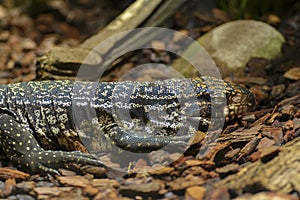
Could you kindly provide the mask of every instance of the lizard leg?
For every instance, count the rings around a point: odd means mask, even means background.
[[[146,137],[143,135],[136,132],[125,130],[122,128],[116,125],[110,124],[112,125],[106,126],[104,130],[106,135],[111,139],[114,144],[122,149],[127,150],[132,152],[145,153],[160,149],[166,146],[167,145],[187,145],[187,140],[191,139],[191,135],[177,136],[154,136]]]
[[[44,150],[38,143],[34,137],[26,127],[24,124],[20,123],[12,116],[3,112],[0,116],[0,148],[2,148],[7,157],[20,167],[24,167],[32,172],[38,172],[56,174],[60,174],[57,170],[58,167],[64,167],[70,162],[74,162],[82,165],[86,165],[105,166],[101,161],[97,160],[91,155],[75,151],[73,152],[58,151]]]

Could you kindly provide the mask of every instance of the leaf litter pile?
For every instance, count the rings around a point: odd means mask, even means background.
[[[282,57],[269,61],[259,58],[252,58],[247,65],[247,78],[236,78],[228,77],[224,79],[245,85],[253,91],[257,100],[257,107],[254,111],[247,113],[240,118],[226,125],[217,141],[211,144],[204,157],[198,158],[197,152],[204,142],[204,133],[197,133],[191,148],[188,152],[171,164],[167,166],[157,164],[151,165],[142,158],[132,162],[131,172],[123,177],[116,174],[107,175],[106,170],[100,167],[80,166],[81,174],[70,170],[60,169],[62,176],[54,177],[50,176],[30,175],[18,170],[1,154],[0,167],[0,197],[14,199],[104,199],[108,198],[119,199],[142,199],[146,198],[159,199],[229,199],[233,198],[240,199],[298,199],[300,192],[300,159],[299,155],[300,147],[300,80],[299,40],[299,27],[292,25],[299,22],[299,15],[290,15],[275,27],[284,35],[287,41],[283,49]],[[80,35],[79,29],[55,18],[50,14],[39,15],[36,19],[15,9],[9,12],[0,6],[1,25],[0,47],[2,54],[0,60],[1,74],[1,83],[27,81],[35,79],[35,54],[43,54],[55,44],[60,44],[70,46],[76,46],[87,35]],[[221,22],[210,15],[193,15],[202,23],[193,23],[193,31],[185,31],[191,35],[203,34]],[[160,163],[173,159],[176,154],[161,151],[148,154],[150,161],[159,159]],[[145,59],[162,59],[169,63],[171,58],[161,52],[143,51],[147,55]],[[184,17],[179,14],[174,18],[185,29]],[[121,66],[121,71],[125,71],[132,66],[130,62]],[[104,156],[107,162],[118,167],[118,163],[114,163]],[[107,79],[116,79],[116,73],[112,76],[108,76]],[[205,24],[203,29],[195,26],[201,24]],[[57,28],[49,25],[54,23]]]

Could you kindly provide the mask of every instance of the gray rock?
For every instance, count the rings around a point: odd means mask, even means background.
[[[244,73],[244,67],[251,57],[257,57],[271,59],[281,54],[281,48],[286,39],[282,36],[278,31],[268,24],[259,21],[251,20],[238,20],[236,21],[228,22],[216,28],[199,38],[198,41],[206,50],[216,62],[221,69],[222,74],[224,75],[232,73],[237,76],[242,76]]]

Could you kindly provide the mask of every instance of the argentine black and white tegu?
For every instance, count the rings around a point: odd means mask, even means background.
[[[59,174],[57,169],[71,162],[100,166],[106,166],[93,156],[79,151],[78,146],[82,145],[81,135],[91,134],[84,127],[83,123],[91,123],[93,127],[97,127],[98,133],[103,135],[113,144],[123,149],[134,152],[148,152],[159,149],[170,143],[176,143],[189,137],[197,130],[206,131],[211,123],[213,107],[222,110],[215,116],[222,117],[227,121],[239,116],[253,107],[255,103],[255,99],[252,93],[246,88],[211,77],[203,77],[191,79],[170,79],[152,82],[135,82],[131,81],[119,82],[75,82],[66,80],[62,81],[38,81],[34,82],[0,85],[0,147],[8,158],[19,167],[30,172],[49,173]],[[106,146],[99,143],[100,148]],[[94,114],[88,113],[92,110]]]

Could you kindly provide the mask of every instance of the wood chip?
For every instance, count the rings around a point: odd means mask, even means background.
[[[239,168],[239,165],[234,163],[226,165],[225,166],[220,168],[216,168],[216,172],[222,174],[229,174],[235,172],[237,172]]]
[[[149,173],[152,175],[157,175],[170,174],[176,169],[172,167],[164,167],[157,170],[151,171]]]
[[[21,45],[24,50],[33,50],[35,49],[37,45],[32,39],[28,38],[23,38],[22,41]]]
[[[16,185],[16,183],[15,179],[7,179],[5,182],[5,184],[3,192],[4,195],[10,195],[14,189]]]
[[[210,171],[206,170],[203,168],[199,166],[194,166],[192,167],[191,167],[187,169],[180,175],[185,176],[191,175],[198,176],[199,176],[204,179],[206,180],[209,179],[219,177],[219,173],[218,175],[215,171]]]
[[[106,189],[98,193],[93,199],[94,200],[112,199],[117,200],[130,200],[129,198],[123,197],[117,197],[118,195],[117,191],[115,189],[111,189],[109,188],[107,189]]]
[[[91,196],[93,196],[97,194],[99,190],[96,188],[90,185],[89,185],[83,189],[83,192],[88,195]]]
[[[64,177],[60,176],[62,177],[58,177],[58,181],[59,180],[61,184],[69,186],[82,187],[88,187],[86,186],[90,184],[90,183],[91,182],[84,177],[82,176],[74,176]]]
[[[227,187],[223,186],[219,186],[221,187],[214,188],[207,191],[205,195],[205,199],[224,200],[228,200],[230,199],[230,195]]]
[[[294,125],[294,129],[296,130],[300,128],[300,118],[295,118],[293,119]]]
[[[169,182],[166,185],[170,187],[172,191],[180,190],[185,189],[189,187],[195,186],[202,185],[205,183],[205,180],[200,177],[198,177],[191,175],[187,175],[189,176],[177,178],[176,180]]]
[[[153,181],[141,184],[133,184],[126,186],[120,186],[120,193],[127,193],[125,194],[132,193],[152,193],[157,192],[162,189],[163,189],[163,185],[161,181],[157,180],[153,180]]]
[[[279,145],[283,144],[284,140],[283,142],[283,131],[281,127],[263,127],[262,132],[262,134],[268,136],[269,138],[274,140],[275,144],[275,145]]]
[[[256,148],[259,149],[261,149],[269,147],[274,145],[275,143],[275,141],[266,137],[265,137],[261,139],[258,144]]]
[[[251,154],[259,143],[260,142],[260,138],[258,137],[256,137],[254,138],[245,145],[241,150],[239,154],[238,160],[239,160],[243,157],[248,155]]]
[[[284,73],[283,77],[284,77],[291,80],[300,80],[300,67],[295,67],[293,68],[292,68],[286,72]]]
[[[228,151],[224,156],[224,158],[229,159],[233,159],[231,158],[237,157],[237,156],[239,153],[241,149],[242,148],[235,148],[235,149]]]
[[[20,193],[25,192],[23,193],[28,193],[33,190],[36,186],[36,183],[32,181],[27,181],[25,182],[21,182],[16,185],[16,191],[17,189]]]
[[[269,146],[271,147],[263,148],[261,154],[261,159],[263,162],[267,162],[276,156],[277,156],[280,151],[280,147],[274,146]]]
[[[92,186],[97,187],[119,187],[119,183],[115,180],[105,179],[93,179],[91,182]]]
[[[278,97],[283,95],[285,89],[285,85],[283,84],[279,84],[281,85],[276,85],[272,87],[272,89],[270,93],[270,97],[269,98],[271,99],[278,98]]]
[[[283,140],[286,144],[286,142],[290,141],[296,137],[296,134],[294,130],[290,130],[286,131],[283,137]]]
[[[0,178],[3,179],[27,179],[30,175],[26,173],[22,172],[21,171],[7,168],[0,168]]]
[[[206,189],[204,187],[198,186],[192,186],[194,187],[190,187],[186,189],[185,198],[188,199],[201,200],[205,197],[204,196]]]
[[[242,118],[243,121],[251,122],[255,121],[256,117],[255,114],[251,114],[247,115],[244,115]]]
[[[205,139],[206,135],[207,134],[201,131],[197,131],[191,138],[188,143],[190,145],[199,144]]]
[[[43,195],[57,196],[60,195],[61,191],[60,192],[60,188],[56,187],[51,187],[53,188],[47,187],[38,187],[34,189],[34,191],[38,196]],[[71,190],[71,187],[67,187],[70,188]]]
[[[195,166],[201,166],[206,169],[209,169],[213,167],[216,164],[212,161],[206,160],[208,161],[202,160],[186,160],[185,162],[188,167]]]
[[[293,120],[289,120],[286,122],[285,123],[282,128],[284,129],[282,130],[286,130],[284,131],[290,130],[294,128],[294,124]]]
[[[292,116],[294,115],[294,105],[288,104],[283,106],[282,106],[281,110],[280,110],[282,114],[286,114]]]
[[[85,165],[87,166],[83,166],[79,169],[85,174],[87,174],[88,173],[94,175],[94,177],[98,178],[102,178],[105,177],[108,170],[106,168],[98,166],[93,166]]]
[[[75,176],[76,174],[76,172],[70,170],[64,169],[60,169],[58,170],[62,176]]]
[[[260,159],[261,155],[261,152],[259,151],[255,151],[257,152],[253,152],[249,157],[249,160],[252,162],[254,162]]]

